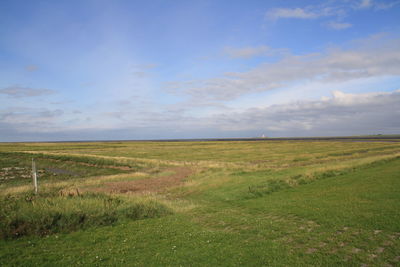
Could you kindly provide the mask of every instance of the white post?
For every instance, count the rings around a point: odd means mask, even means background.
[[[38,192],[38,188],[37,179],[36,167],[34,159],[32,157],[32,174],[34,189],[35,194],[39,193]]]

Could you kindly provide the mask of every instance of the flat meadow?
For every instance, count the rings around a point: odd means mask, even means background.
[[[75,266],[79,265],[128,266],[345,266],[400,266],[400,140],[265,140],[255,141],[138,142],[131,141],[50,143],[0,143],[0,266]],[[30,174],[32,157],[35,161],[39,179],[39,193],[34,195]]]

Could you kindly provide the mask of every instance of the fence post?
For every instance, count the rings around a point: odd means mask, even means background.
[[[36,167],[34,159],[32,157],[32,174],[34,189],[35,194],[39,193],[38,192],[38,187],[37,178]]]

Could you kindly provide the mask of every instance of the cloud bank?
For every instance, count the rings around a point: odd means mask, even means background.
[[[268,134],[275,136],[317,136],[321,135],[326,136],[359,134],[394,133],[398,133],[400,129],[400,90],[388,93],[381,92],[362,94],[348,94],[338,91],[334,91],[332,97],[314,101],[293,102],[288,104],[279,105],[275,105],[265,108],[253,108],[241,113],[219,115],[214,118],[217,125],[221,125],[221,129],[228,131],[254,131],[262,129]]]
[[[301,55],[288,54],[276,62],[264,63],[250,70],[242,72],[231,72],[227,73],[223,76],[203,80],[179,81],[169,84],[175,91],[189,95],[196,101],[205,100],[219,100],[228,101],[250,93],[264,92],[275,89],[287,87],[296,82],[311,81],[330,83],[350,81],[355,79],[376,77],[383,76],[395,76],[400,75],[400,38],[387,38],[383,36],[372,36],[370,38],[358,41],[348,47],[337,47],[328,49],[323,52]]]
[[[123,125],[136,125],[106,128],[102,127],[86,127],[75,129],[59,125],[63,114],[62,110],[40,110],[32,111],[15,110],[11,112],[0,111],[0,123],[1,141],[14,141],[23,140],[28,136],[35,140],[62,140],[66,138],[71,140],[94,139],[130,139],[185,138],[214,137],[256,137],[265,134],[269,136],[329,136],[367,134],[392,134],[400,132],[400,90],[390,92],[381,92],[358,94],[347,94],[340,91],[334,91],[330,97],[312,101],[300,101],[260,108],[252,108],[239,112],[232,113],[230,112],[198,117],[186,116],[178,113],[144,112],[125,121]],[[125,113],[128,118],[130,113]]]

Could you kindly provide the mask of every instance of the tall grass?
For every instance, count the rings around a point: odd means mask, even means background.
[[[45,193],[39,196],[29,194],[25,194],[17,196],[7,196],[0,199],[1,204],[0,209],[0,234],[1,238],[6,239],[14,238],[26,235],[37,235],[42,236],[54,233],[63,232],[69,232],[94,226],[112,225],[122,220],[134,220],[164,216],[171,213],[170,209],[154,200],[137,199],[131,199],[120,197],[101,194],[85,194],[78,196],[58,196],[54,193]]]

